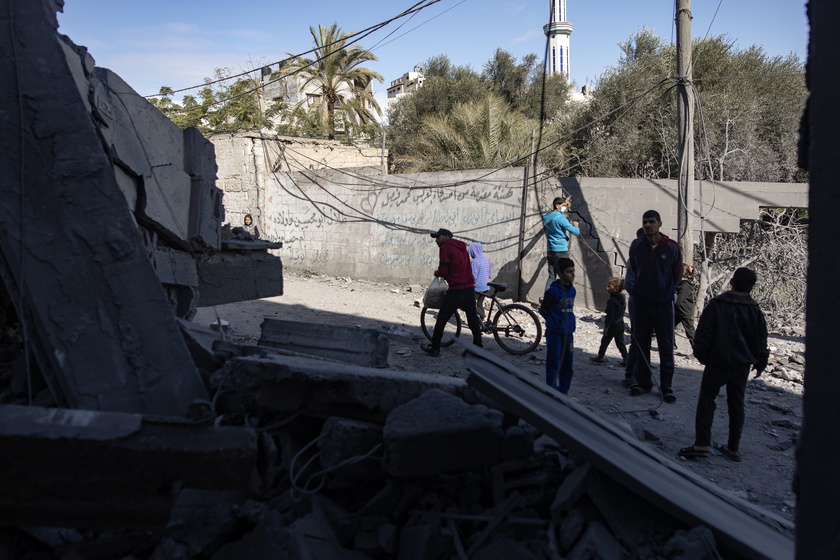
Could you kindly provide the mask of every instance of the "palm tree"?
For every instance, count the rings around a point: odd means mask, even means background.
[[[485,99],[457,104],[448,115],[428,117],[424,119],[418,135],[409,144],[404,156],[396,162],[402,172],[415,172],[463,169],[486,169],[504,166],[509,164],[524,165],[525,159],[531,151],[532,131],[537,127],[537,123],[518,112],[512,111],[507,103],[497,95],[489,94]]]
[[[315,90],[317,96],[315,109],[325,125],[329,139],[335,138],[336,128],[336,114],[341,113],[344,123],[365,125],[375,120],[372,110],[381,116],[381,110],[374,98],[370,85],[373,80],[384,81],[381,75],[361,66],[365,62],[378,60],[375,55],[357,45],[347,46],[346,42],[351,33],[343,33],[335,22],[327,28],[319,24],[318,29],[309,27],[315,44],[315,60],[299,57],[293,57],[290,68],[303,78],[299,85],[303,92]],[[298,106],[302,106],[308,100],[304,99],[299,102]]]

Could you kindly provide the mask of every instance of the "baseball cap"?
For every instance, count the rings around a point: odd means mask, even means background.
[[[454,237],[451,231],[442,228],[435,232],[430,234],[431,237],[436,238],[442,235],[450,237]]]

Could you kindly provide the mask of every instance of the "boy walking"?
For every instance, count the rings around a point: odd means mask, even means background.
[[[624,337],[625,328],[624,317],[626,306],[625,297],[623,293],[624,283],[622,279],[617,277],[613,277],[608,280],[607,289],[609,296],[606,307],[605,325],[597,357],[589,357],[592,362],[598,364],[606,363],[604,357],[610,342],[614,340],[615,344],[621,355],[622,359],[619,365],[626,365],[627,353]]]
[[[574,343],[573,334],[575,330],[574,301],[576,293],[574,286],[575,270],[573,260],[561,257],[557,262],[560,277],[552,283],[544,295],[539,312],[546,322],[546,342],[547,346],[546,367],[546,383],[564,394],[568,393],[573,375],[573,361]]]
[[[738,268],[730,281],[731,290],[714,298],[703,311],[696,330],[694,345],[694,355],[705,367],[702,378],[695,419],[695,445],[681,449],[678,453],[685,457],[708,457],[711,449],[711,432],[715,408],[715,400],[722,386],[726,386],[729,427],[728,443],[719,448],[725,458],[737,462],[741,461],[739,446],[745,416],[744,412],[745,390],[751,365],[759,377],[767,365],[769,354],[765,317],[758,304],[751,298],[750,293],[757,280],[755,272],[746,268]]]

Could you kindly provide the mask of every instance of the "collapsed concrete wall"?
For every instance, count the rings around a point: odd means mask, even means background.
[[[170,203],[160,184],[170,180],[172,160],[137,146],[130,130],[165,136],[166,126],[148,131],[154,124],[138,116],[141,128],[133,129],[134,112],[117,109],[131,106],[131,95],[124,95],[123,83],[107,70],[97,70],[87,53],[56,33],[55,6],[49,2],[18,2],[3,10],[10,32],[2,34],[0,101],[3,112],[0,118],[0,174],[3,178],[0,203],[0,273],[21,324],[27,348],[37,362],[26,369],[30,385],[42,374],[48,387],[42,403],[96,410],[182,415],[193,400],[208,397],[182,338],[169,302],[154,268],[154,246],[147,245],[136,222],[141,215],[162,226],[146,233],[168,235],[187,222],[191,176],[180,170],[184,196]],[[177,169],[183,170],[183,150],[175,153]],[[172,147],[184,145],[180,130]]]
[[[296,169],[287,156],[292,148],[251,135],[226,140],[231,149],[221,149],[219,139],[214,139],[219,155],[219,186],[226,191],[226,206],[236,199],[238,213],[258,209],[263,237],[285,243],[282,253],[287,266],[329,274],[400,283],[427,283],[437,263],[437,249],[427,234],[444,226],[465,242],[480,241],[494,268],[494,281],[511,283],[515,288],[506,293],[535,301],[542,295],[547,275],[544,258],[546,245],[541,218],[555,196],[573,195],[571,218],[581,221],[581,236],[571,240],[571,254],[578,267],[578,302],[599,309],[606,301],[605,281],[611,276],[623,276],[627,251],[646,209],[657,209],[663,217],[663,232],[676,239],[676,182],[671,180],[641,180],[606,178],[569,178],[529,180],[523,168],[411,174],[382,176],[378,168],[339,168],[339,161],[327,167],[295,155],[295,164],[310,161],[312,169]],[[697,240],[702,227],[705,232],[738,232],[741,221],[757,219],[761,207],[807,207],[807,185],[780,183],[704,183],[695,188],[695,199]]]

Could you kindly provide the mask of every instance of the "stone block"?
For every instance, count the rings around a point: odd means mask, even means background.
[[[330,469],[335,475],[362,479],[377,478],[381,476],[381,468],[376,451],[382,445],[382,425],[345,418],[331,417],[324,422],[318,442],[320,453],[319,459],[321,466],[325,469]]]
[[[250,347],[245,351],[254,352],[253,356],[233,358],[227,360],[223,369],[214,376],[220,379],[229,376],[225,388],[231,396],[258,416],[273,416],[298,412],[311,416],[326,418],[340,413],[343,417],[382,423],[393,409],[415,398],[425,391],[434,388],[456,395],[465,387],[465,381],[449,377],[377,368],[369,368],[320,359],[283,355],[282,351],[264,347]]]
[[[274,319],[265,319],[262,324],[259,345],[280,348],[291,351],[371,367],[388,367],[389,339],[385,333],[377,330],[314,323],[314,324]]]
[[[469,405],[461,399],[439,390],[430,390],[402,406],[395,408],[388,416],[383,432],[385,443],[384,470],[394,476],[432,476],[451,471],[484,467],[499,461],[501,451],[503,414],[482,405]]]
[[[235,252],[217,253],[205,261],[200,262],[198,266],[199,286],[199,307],[203,307],[264,298],[283,294],[283,267],[281,259],[262,251]]]

